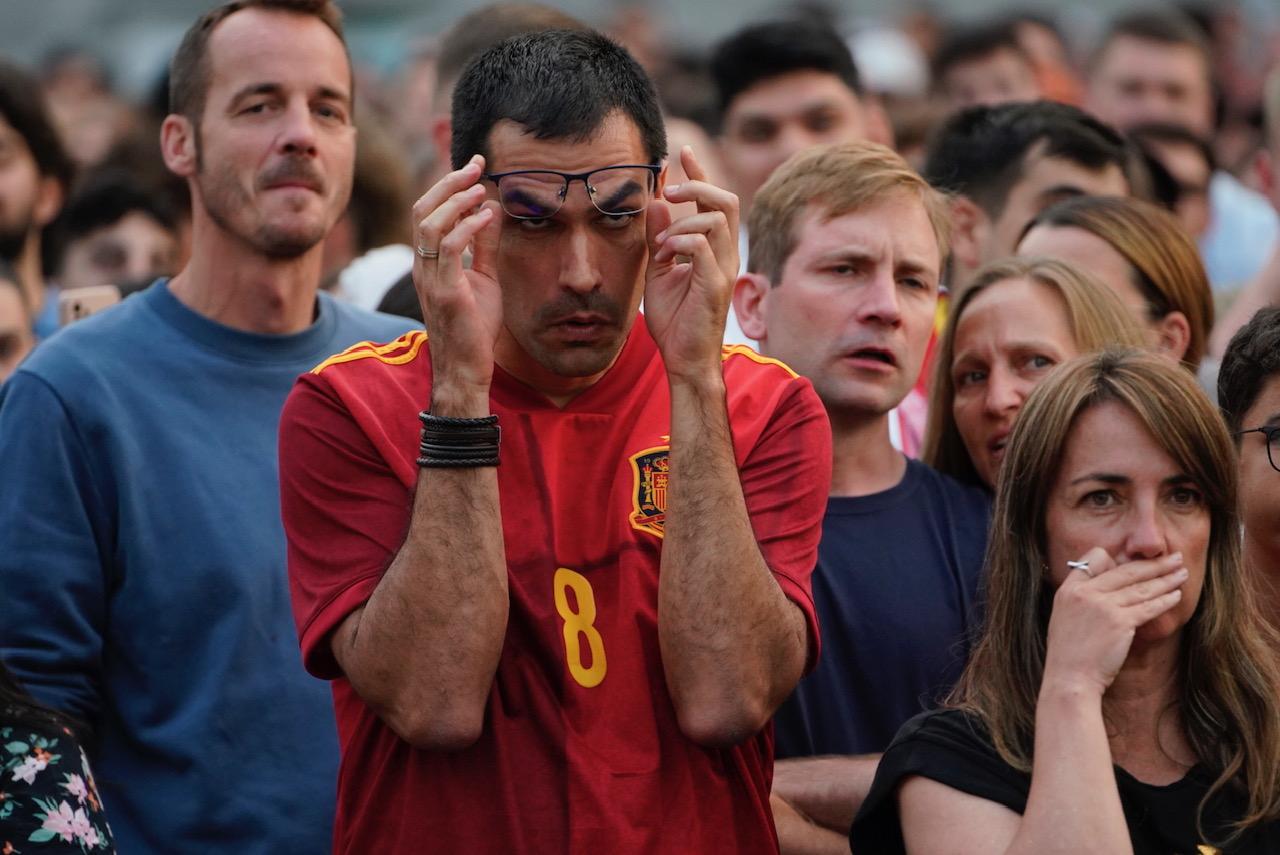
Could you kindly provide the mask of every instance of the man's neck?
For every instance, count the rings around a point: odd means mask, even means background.
[[[41,262],[40,233],[34,229],[28,236],[20,253],[12,264],[30,309],[30,316],[34,318],[39,316],[44,307],[45,295],[45,284]]]
[[[840,413],[828,410],[833,435],[832,496],[865,496],[885,491],[897,485],[905,475],[906,459],[898,450],[894,449],[890,440],[888,414]]]
[[[319,286],[322,245],[318,244],[303,255],[290,259],[270,259],[210,226],[193,237],[193,248],[188,266],[171,281],[170,290],[179,301],[192,310],[218,323],[251,333],[283,335],[301,332],[314,322],[316,294]]]

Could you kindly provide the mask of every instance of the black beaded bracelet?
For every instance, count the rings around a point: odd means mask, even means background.
[[[422,425],[417,466],[432,468],[467,468],[499,465],[499,451],[501,431],[496,414],[478,418],[465,418],[438,416],[424,410],[418,415]]]

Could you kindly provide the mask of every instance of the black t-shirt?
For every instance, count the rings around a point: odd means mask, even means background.
[[[897,790],[902,781],[916,774],[966,793],[995,802],[1021,814],[1025,810],[1031,778],[1001,760],[979,719],[961,711],[943,710],[921,714],[905,724],[881,760],[871,790],[855,821],[851,836],[851,849],[857,855],[905,852],[898,813]],[[1147,785],[1115,766],[1117,787],[1129,829],[1135,855],[1216,855],[1220,850],[1202,839],[1195,826],[1200,803],[1215,778],[1198,765],[1179,781],[1166,786]],[[1218,793],[1205,809],[1201,822],[1210,838],[1222,839],[1228,823],[1244,815],[1244,795],[1229,789]],[[1248,831],[1223,853],[1234,855],[1273,855],[1280,852],[1280,822],[1271,822]]]
[[[986,492],[960,483],[915,460],[908,460],[904,476],[895,487],[869,496],[829,498],[812,584],[813,596],[822,635],[822,656],[775,715],[775,745],[778,758],[882,752],[909,718],[935,707],[961,674],[980,618],[979,583],[987,537],[990,501]]]

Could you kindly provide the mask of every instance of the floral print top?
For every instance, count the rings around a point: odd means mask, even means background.
[[[71,732],[64,728],[14,723],[13,710],[4,709],[0,722],[0,855],[51,855],[55,853],[114,853],[115,849],[87,758]]]

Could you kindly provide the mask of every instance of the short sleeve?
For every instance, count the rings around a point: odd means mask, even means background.
[[[1030,785],[1030,775],[1011,767],[998,755],[977,716],[956,710],[924,712],[908,721],[882,756],[872,786],[852,827],[851,848],[858,853],[905,853],[896,798],[899,787],[908,777],[923,776],[962,792],[1000,804],[1020,814],[1024,812]]]
[[[306,670],[324,680],[342,676],[330,646],[330,634],[346,617],[369,598],[404,540],[413,496],[371,442],[341,400],[323,378],[309,373],[298,380],[283,409],[280,430],[280,467],[282,516],[287,537],[290,590]]]
[[[0,517],[0,587],[4,603],[0,615],[0,656],[17,678],[38,700],[89,723],[98,720],[101,672],[107,611],[109,556],[113,553],[114,521],[100,492],[101,481],[80,430],[57,391],[38,375],[20,369],[0,389]]]
[[[809,642],[806,673],[815,666],[820,648],[819,628],[812,595],[811,577],[816,564],[822,521],[830,488],[832,443],[829,422],[821,402],[807,380],[796,379],[781,398],[770,421],[742,467],[740,477],[750,520],[764,560],[787,597],[800,607],[806,618]]]

